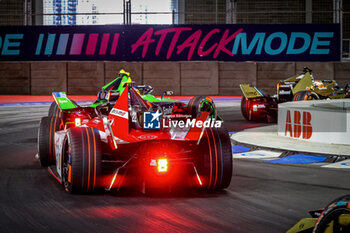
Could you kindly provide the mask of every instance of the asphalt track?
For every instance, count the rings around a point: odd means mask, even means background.
[[[350,193],[349,174],[347,170],[328,169],[312,166],[279,165],[250,160],[234,160],[234,172],[231,184],[227,190],[213,193],[204,193],[186,190],[162,196],[148,197],[136,192],[107,193],[103,192],[90,195],[71,195],[66,193],[62,187],[39,163],[34,157],[37,152],[36,145],[38,124],[41,117],[47,114],[48,105],[44,106],[28,106],[0,107],[0,232],[94,232],[239,232],[284,232],[303,217],[307,217],[307,210],[321,208],[338,196]],[[237,131],[250,127],[262,126],[262,124],[250,124],[243,120],[238,107],[218,107],[227,127],[232,131]]]

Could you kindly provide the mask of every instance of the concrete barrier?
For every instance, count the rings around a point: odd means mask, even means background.
[[[278,136],[292,138],[299,140],[317,142],[331,144],[337,144],[350,145],[350,99],[338,100],[324,100],[306,101],[290,102],[279,104],[278,115]]]
[[[0,65],[0,93],[3,94],[31,94],[30,87],[30,63],[26,62],[1,62]]]
[[[67,62],[33,62],[30,63],[31,89],[31,94],[36,95],[49,95],[55,91],[67,91]]]
[[[248,83],[252,85],[257,85],[257,63],[251,62],[245,62],[241,63],[233,62],[219,62],[219,95],[243,95],[239,86],[241,84]]]
[[[71,94],[96,94],[104,84],[104,79],[105,75],[104,70],[104,62],[69,62],[67,70],[68,88],[68,93]]]
[[[344,62],[340,63],[334,63],[334,79],[337,80],[337,81],[341,87],[343,87],[348,83],[350,83],[350,62]]]
[[[152,86],[154,90],[153,94],[159,95],[165,90],[173,90],[175,95],[181,95],[180,72],[180,62],[148,62],[143,64],[143,83]]]
[[[180,72],[181,82],[181,95],[219,95],[219,75],[218,62],[181,62]]]
[[[309,67],[313,70],[315,79],[334,79],[338,81],[341,87],[350,82],[350,62],[264,62],[209,62],[205,61],[189,62],[74,62],[61,61],[63,62],[0,62],[0,94],[48,94],[53,91],[66,91],[70,94],[96,94],[100,87],[114,79],[118,75],[118,71],[123,68],[130,72],[133,80],[138,84],[148,84],[154,87],[154,94],[160,95],[163,90],[173,90],[175,95],[242,95],[239,85],[243,83],[255,85],[270,95],[276,94],[276,82],[301,72],[304,65]]]
[[[334,68],[334,63],[330,63],[312,62],[296,62],[295,68],[295,72],[296,74],[302,72],[303,68],[305,67],[309,67],[313,72],[313,77],[318,80],[331,80],[335,78],[334,73],[335,69]]]
[[[276,94],[276,86],[278,81],[281,80],[285,79],[296,74],[295,69],[295,63],[291,62],[269,63],[267,62],[257,63],[257,87],[264,92],[271,95],[272,94]],[[298,73],[302,71],[301,69]]]

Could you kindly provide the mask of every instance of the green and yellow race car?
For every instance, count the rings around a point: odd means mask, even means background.
[[[243,93],[243,96],[241,102],[241,110],[243,117],[247,120],[260,120],[275,121],[277,116],[277,107],[279,103],[291,101],[316,100],[323,99],[339,99],[350,98],[350,87],[348,83],[344,88],[340,88],[338,84],[335,80],[314,80],[311,69],[304,67],[303,72],[285,80],[281,80],[277,85],[277,94],[272,96],[266,95],[256,87],[248,84],[241,84],[240,87]]]
[[[91,104],[87,106],[80,106],[74,101],[67,97],[66,92],[53,92],[52,94],[55,101],[50,106],[48,114],[49,117],[57,117],[60,119],[64,119],[65,124],[75,124],[74,120],[65,119],[63,112],[67,115],[79,114],[84,112],[88,114],[81,114],[84,115],[94,115],[97,107],[99,111],[109,112],[111,107],[116,102],[127,86],[132,87],[141,97],[147,104],[150,109],[158,109],[164,115],[168,115],[175,112],[190,116],[195,118],[199,112],[207,111],[212,119],[218,119],[222,121],[222,117],[218,116],[216,107],[212,99],[206,96],[195,96],[186,103],[166,97],[174,93],[171,91],[163,91],[161,97],[159,98],[151,94],[153,88],[148,85],[135,85],[130,76],[130,73],[122,69],[119,73],[119,76],[115,79],[101,88],[97,95],[97,99]]]
[[[312,218],[303,218],[291,228],[286,233],[343,233],[350,232],[350,195],[344,195],[334,200],[324,208],[316,210],[308,211]]]

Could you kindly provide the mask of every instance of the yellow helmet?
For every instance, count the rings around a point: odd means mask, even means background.
[[[130,74],[131,73],[124,71],[126,70],[122,69],[119,71],[119,76],[124,75],[128,76],[129,78]]]

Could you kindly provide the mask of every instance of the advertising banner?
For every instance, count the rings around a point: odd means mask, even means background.
[[[278,105],[278,136],[291,138],[299,140],[323,143],[328,144],[335,144],[350,145],[350,113],[341,107],[336,108],[336,103],[340,106],[350,104],[350,100],[339,100],[335,102],[337,100],[332,100],[333,104],[328,101],[318,100],[313,101],[303,101],[282,103]]]
[[[0,61],[52,61],[65,60],[88,61],[207,61],[213,60],[218,61],[340,61],[340,24],[251,24],[247,25],[233,24],[223,25],[118,25],[96,26],[0,26]]]

